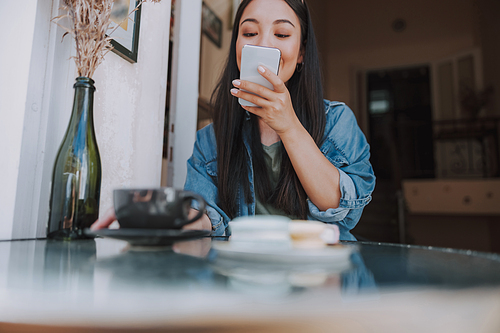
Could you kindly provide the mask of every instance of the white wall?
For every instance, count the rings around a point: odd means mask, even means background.
[[[2,2],[0,13],[0,60],[0,179],[0,239],[9,238],[12,232],[12,222],[14,215],[14,207],[19,169],[23,129],[25,118],[25,106],[28,87],[31,50],[33,39],[37,4],[38,0],[28,0],[24,1],[6,1]]]
[[[47,218],[52,164],[68,123],[73,99],[73,83],[77,75],[73,61],[68,58],[75,52],[69,35],[61,44],[62,30],[48,20],[58,13],[59,1],[32,1],[6,2],[2,5],[0,27],[2,31],[15,31],[15,34],[2,34],[1,44],[0,75],[3,84],[0,88],[0,185],[0,211],[2,218],[0,222],[0,239],[38,237],[44,237]],[[138,64],[131,64],[111,52],[94,75],[96,88],[94,109],[96,133],[103,167],[103,175],[101,191],[101,214],[112,205],[112,188],[124,186],[159,186],[160,180],[167,71],[170,9],[170,1],[164,0],[159,4],[145,4],[142,11],[138,58]],[[22,18],[11,13],[24,13]]]
[[[112,189],[119,187],[160,187],[162,157],[168,57],[170,17],[170,1],[162,0],[160,4],[145,3],[142,9],[138,57],[138,62],[134,64],[129,63],[113,53],[108,54],[105,62],[98,68],[94,78],[96,82],[95,105],[95,123],[103,170],[101,192],[101,214],[112,206]]]

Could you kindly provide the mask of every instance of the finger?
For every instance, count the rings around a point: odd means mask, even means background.
[[[109,227],[116,219],[116,216],[113,208],[110,208],[101,218],[97,220],[92,224],[90,228],[92,231]]]
[[[201,229],[201,224],[200,220],[196,220],[196,221],[190,223],[183,226],[182,229],[185,230],[197,230]],[[188,220],[190,220],[195,217],[198,213],[199,211],[195,209],[191,208],[188,214]]]
[[[268,101],[261,97],[251,93],[240,90],[234,88],[232,89],[231,90],[231,94],[236,97],[241,98],[247,101],[259,106],[260,108],[253,107],[255,108],[255,109],[260,109],[264,107],[268,105]],[[256,110],[257,112],[252,112],[258,115],[258,112],[259,111]]]
[[[192,208],[191,207],[188,213],[188,220],[190,220],[194,218],[199,212],[199,210]]]
[[[286,87],[284,83],[278,76],[268,69],[261,65],[259,65],[257,69],[260,74],[273,85],[275,93],[276,92],[281,93],[286,91]]]
[[[233,80],[232,82],[235,87],[250,93],[258,95],[263,98],[267,100],[271,100],[273,97],[274,91],[266,87],[256,83],[250,81],[242,80]]]
[[[183,226],[182,229],[187,230],[210,230],[212,229],[212,225],[210,219],[206,213],[205,213],[197,220],[193,222]]]

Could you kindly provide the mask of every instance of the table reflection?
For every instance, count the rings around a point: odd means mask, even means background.
[[[332,264],[316,263],[312,260],[309,264],[294,264],[272,261],[243,261],[227,258],[218,258],[216,250],[210,261],[212,269],[221,274],[227,276],[228,280],[227,289],[247,294],[274,295],[284,295],[301,293],[309,289],[326,288],[340,291],[344,294],[352,295],[362,292],[376,292],[375,281],[372,274],[366,267],[360,255],[356,252],[352,253],[349,259],[344,262],[336,262]]]
[[[84,242],[76,241],[69,241],[47,240],[45,244],[43,266],[43,287],[61,291],[70,290],[87,290],[93,286],[94,271],[94,267],[93,263],[96,257],[96,244],[94,240],[88,240]]]
[[[243,260],[236,260],[220,256],[211,246],[213,241],[209,237],[195,240],[176,243],[172,247],[154,248],[129,247],[126,242],[107,239],[86,240],[67,242],[44,240],[0,242],[0,259],[7,256],[7,265],[0,272],[0,289],[53,291],[79,293],[121,292],[125,290],[188,290],[201,290],[271,297],[298,294],[315,289],[336,290],[344,297],[370,293],[378,293],[381,289],[425,287],[458,288],[500,285],[500,255],[400,245],[365,243],[342,243],[354,249],[346,262],[335,261],[332,265],[312,262],[304,264]]]
[[[196,240],[175,243],[172,247],[156,248],[129,247],[121,254],[96,260],[94,264],[96,272],[107,273],[110,277],[109,287],[119,289],[129,286],[140,289],[169,288],[202,288],[221,288],[227,291],[267,297],[280,296],[303,292],[308,289],[315,288],[324,288],[337,289],[347,294],[352,294],[376,290],[373,275],[367,269],[359,253],[353,253],[350,260],[330,266],[322,264],[293,265],[284,263],[268,262],[244,262],[219,258],[216,251],[211,248],[211,238],[205,238]]]
[[[109,276],[109,286],[113,289],[120,289],[133,287],[137,289],[151,289],[160,288],[164,289],[195,288],[217,288],[226,285],[226,277],[215,272],[210,266],[205,258],[208,253],[205,249],[210,249],[210,238],[173,244],[173,246],[159,248],[127,247],[124,252],[116,255],[96,260],[94,264],[96,271]]]
[[[108,290],[141,289],[174,289],[185,288],[216,289],[221,288],[227,291],[267,297],[282,296],[300,293],[313,288],[326,288],[338,290],[347,295],[377,291],[373,274],[366,268],[362,257],[356,250],[346,262],[336,262],[332,265],[312,263],[299,265],[275,262],[244,262],[218,257],[217,251],[211,249],[211,238],[204,238],[176,243],[170,247],[124,247],[121,252],[96,258],[96,245],[94,240],[71,242],[46,241],[43,275],[44,288],[72,289],[77,288],[93,288],[94,280],[105,281]],[[101,284],[94,289],[104,289]]]

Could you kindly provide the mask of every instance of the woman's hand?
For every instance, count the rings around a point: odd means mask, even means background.
[[[231,89],[231,94],[260,106],[260,107],[241,106],[246,110],[258,116],[281,137],[286,132],[301,125],[295,113],[289,93],[285,83],[279,77],[263,66],[259,66],[258,70],[261,75],[273,85],[274,91],[255,83],[243,80],[234,80],[233,85],[239,89]]]
[[[103,216],[94,222],[90,227],[91,231],[107,228],[115,221],[116,221],[116,217],[115,212],[113,207],[112,207],[106,211]]]
[[[212,230],[212,226],[211,222],[209,218],[206,214],[203,214],[199,219],[189,224],[183,226],[182,229],[185,230]],[[189,213],[188,215],[188,219],[192,218],[198,214],[198,210],[191,208]]]

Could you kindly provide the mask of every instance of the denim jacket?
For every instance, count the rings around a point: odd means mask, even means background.
[[[339,207],[321,211],[308,199],[309,210],[308,219],[315,220],[338,225],[341,240],[357,240],[350,232],[356,225],[360,218],[364,207],[370,202],[375,183],[375,177],[369,159],[370,155],[369,146],[363,133],[357,124],[354,114],[344,103],[325,101],[326,123],[324,136],[320,149],[326,158],[339,170],[341,195]],[[212,235],[216,236],[231,235],[228,227],[229,217],[217,206],[218,198],[218,189],[215,181],[217,173],[216,141],[213,128],[211,124],[198,131],[193,153],[187,163],[187,177],[185,185],[185,189],[202,195],[207,203],[207,214],[212,223]],[[253,176],[252,155],[249,142],[250,126],[243,126],[243,140],[249,157],[248,161],[250,188],[253,199],[250,205],[246,203],[242,186],[238,191],[238,216],[255,215],[255,196]],[[194,202],[192,208],[197,208]]]

